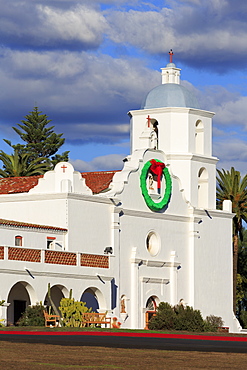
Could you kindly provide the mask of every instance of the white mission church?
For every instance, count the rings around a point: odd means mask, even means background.
[[[172,61],[162,70],[162,84],[149,92],[140,110],[130,111],[131,154],[124,159],[124,168],[120,171],[79,173],[68,163],[61,163],[43,176],[35,177],[0,179],[0,299],[9,303],[0,308],[0,318],[9,324],[16,322],[27,305],[39,303],[48,304],[47,287],[50,282],[52,297],[58,307],[61,297],[68,297],[71,288],[75,300],[82,300],[99,312],[108,311],[108,316],[117,316],[123,328],[144,328],[148,317],[162,300],[175,306],[181,299],[188,305],[200,310],[204,318],[209,315],[221,316],[231,332],[239,332],[240,326],[233,313],[232,290],[232,214],[230,201],[224,201],[223,210],[216,210],[216,164],[218,159],[212,156],[212,112],[201,110],[193,94],[180,84],[180,71]]]

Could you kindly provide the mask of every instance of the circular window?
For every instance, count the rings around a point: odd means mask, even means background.
[[[152,232],[150,232],[147,237],[146,239],[146,243],[147,249],[152,256],[156,256],[159,251],[160,246],[159,239],[156,233]]]

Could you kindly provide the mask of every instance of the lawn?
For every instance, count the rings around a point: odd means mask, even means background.
[[[39,344],[15,343],[0,341],[0,358],[1,368],[7,370],[11,369],[28,370],[47,369],[45,370],[72,369],[139,369],[143,370],[148,369],[154,369],[156,370],[165,369],[179,370],[184,369],[242,369],[247,368],[247,354],[237,353],[216,353],[171,351],[155,350],[127,349],[114,349],[102,347],[72,346],[65,346],[45,344]]]
[[[166,334],[179,334],[186,335],[221,336],[238,336],[247,338],[247,334],[242,334],[219,332],[221,333],[215,332],[200,332],[178,331],[171,331],[165,330],[163,331],[159,330],[159,331],[139,329],[135,330],[131,329],[123,329],[101,328],[89,327],[85,328],[65,327],[60,328],[58,327],[54,328],[54,327],[50,328],[45,327],[15,326],[9,326],[7,327],[0,327],[0,334],[2,330],[3,331],[31,331],[54,332],[72,332],[93,331],[114,332],[125,333],[123,332],[130,333],[145,333],[149,334],[153,333]]]

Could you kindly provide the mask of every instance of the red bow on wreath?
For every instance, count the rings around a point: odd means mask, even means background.
[[[150,170],[153,174],[157,175],[157,188],[160,189],[161,187],[161,178],[163,171],[164,167],[165,169],[165,164],[161,162],[157,162],[157,161],[153,159],[150,161],[151,165]]]

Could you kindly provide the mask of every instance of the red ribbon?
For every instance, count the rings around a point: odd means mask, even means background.
[[[153,159],[150,161],[151,163],[150,171],[154,173],[153,174],[157,175],[157,183],[158,181],[157,188],[160,189],[161,187],[161,178],[163,171],[164,167],[165,169],[165,164],[161,162],[157,162],[157,161]]]

